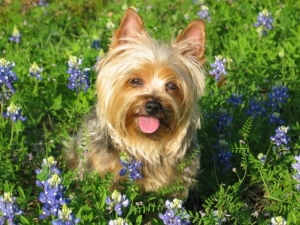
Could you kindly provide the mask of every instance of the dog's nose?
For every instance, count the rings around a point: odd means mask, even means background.
[[[147,103],[146,101],[145,107],[146,111],[148,114],[153,116],[159,113],[159,112],[162,108],[162,106],[159,102],[155,101],[148,101]]]

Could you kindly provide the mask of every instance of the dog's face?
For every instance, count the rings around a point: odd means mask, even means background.
[[[141,18],[130,8],[123,18],[120,27],[116,32],[112,40],[111,46],[107,56],[103,58],[98,66],[97,90],[98,98],[97,114],[106,120],[110,128],[114,130],[120,137],[131,139],[138,139],[142,142],[151,140],[163,142],[179,136],[185,128],[198,119],[197,101],[203,93],[204,89],[204,82],[205,77],[201,66],[204,60],[203,56],[205,35],[203,22],[199,20],[192,22],[189,26],[177,39],[170,47],[162,45],[150,37],[144,30]]]

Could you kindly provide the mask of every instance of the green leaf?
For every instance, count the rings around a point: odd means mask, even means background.
[[[27,225],[25,224],[30,224],[29,220],[25,217],[21,215],[20,217],[21,221],[21,223]]]

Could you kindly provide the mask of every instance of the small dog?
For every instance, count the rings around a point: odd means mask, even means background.
[[[205,26],[202,20],[193,20],[170,46],[163,45],[152,39],[144,29],[142,19],[133,9],[129,8],[123,16],[120,26],[116,31],[113,36],[109,51],[97,66],[97,79],[96,83],[98,100],[90,115],[85,121],[84,125],[78,135],[71,139],[66,150],[67,164],[70,168],[78,168],[82,171],[90,171],[97,170],[102,177],[109,172],[114,174],[114,183],[124,182],[124,178],[118,174],[122,168],[120,161],[120,153],[125,153],[136,160],[141,162],[142,166],[141,170],[142,178],[136,180],[141,192],[152,192],[168,186],[177,181],[186,186],[186,190],[174,195],[178,197],[187,198],[188,190],[199,168],[199,156],[191,158],[198,146],[196,136],[196,131],[200,126],[200,115],[197,102],[204,92],[205,84],[205,75],[202,67],[204,62]],[[185,159],[189,159],[188,166],[185,171],[181,171],[177,168]]]

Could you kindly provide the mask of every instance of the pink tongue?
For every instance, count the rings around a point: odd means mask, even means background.
[[[159,119],[158,119],[154,117],[146,117],[140,116],[142,117],[138,117],[138,123],[141,130],[145,133],[154,133],[159,127],[160,123]]]

